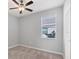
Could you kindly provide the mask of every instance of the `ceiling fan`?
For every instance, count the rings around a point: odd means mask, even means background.
[[[27,8],[25,7],[34,3],[32,2],[34,1],[30,1],[25,4],[24,5],[23,0],[20,0],[20,2],[19,4],[16,0],[12,0],[14,3],[18,5],[18,7],[9,8],[10,10],[17,9],[18,9],[20,14],[24,13],[23,12],[23,10],[27,10],[31,12],[34,10]]]

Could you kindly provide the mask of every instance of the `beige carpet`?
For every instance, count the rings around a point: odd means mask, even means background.
[[[22,47],[23,46],[19,46],[14,48],[9,49],[8,55],[8,59],[62,59],[64,58],[60,55],[48,53],[34,49],[30,48]]]

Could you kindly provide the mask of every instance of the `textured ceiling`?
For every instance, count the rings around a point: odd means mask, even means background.
[[[64,0],[32,0],[34,3],[31,5],[27,6],[28,8],[33,9],[33,12],[25,11],[24,10],[22,15],[20,14],[19,13],[17,9],[15,10],[8,10],[9,14],[11,14],[18,17],[31,14],[37,12],[45,10],[56,7],[61,6],[64,2]],[[16,7],[17,6],[12,0],[8,0],[8,8],[12,7]],[[23,0],[25,4],[26,3],[31,0]],[[15,0],[19,2],[21,0]]]

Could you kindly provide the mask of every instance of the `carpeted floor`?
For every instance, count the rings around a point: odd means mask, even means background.
[[[17,46],[17,47],[9,49],[8,55],[8,59],[62,59],[64,58],[60,55],[48,53],[34,49],[30,48],[23,47],[21,46]]]

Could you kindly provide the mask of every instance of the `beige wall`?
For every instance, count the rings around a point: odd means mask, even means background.
[[[10,47],[14,46],[18,44],[18,36],[19,38],[18,34],[19,32],[18,31],[19,25],[18,27],[19,22],[18,24],[18,19],[15,17],[9,14],[8,17],[8,46]]]
[[[61,7],[57,8],[51,9],[48,10],[36,13],[26,16],[22,17],[24,18],[19,19],[20,21],[20,43],[26,45],[27,45],[38,48],[48,50],[50,51],[63,52],[63,8]],[[42,39],[40,35],[41,31],[40,33],[41,26],[40,28],[41,25],[40,20],[41,20],[41,16],[54,16],[52,15],[56,15],[57,25],[57,30],[56,28],[57,32],[57,39],[56,40],[52,39],[47,40],[49,39]]]

